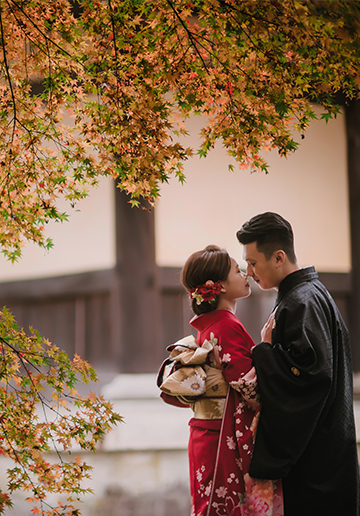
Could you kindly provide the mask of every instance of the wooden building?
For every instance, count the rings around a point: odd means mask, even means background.
[[[165,347],[191,331],[188,322],[191,316],[188,300],[179,282],[180,268],[189,254],[211,243],[226,247],[241,263],[241,248],[236,241],[235,233],[242,223],[253,215],[264,211],[277,211],[292,223],[295,234],[295,244],[300,266],[315,265],[323,281],[335,298],[345,319],[348,320],[348,302],[351,291],[350,239],[345,124],[342,116],[326,125],[324,121],[316,121],[309,129],[297,152],[288,161],[269,153],[270,175],[252,174],[245,170],[228,173],[227,166],[231,161],[222,148],[216,148],[207,160],[191,159],[185,166],[187,182],[184,186],[171,182],[162,188],[162,197],[154,211],[132,209],[125,194],[106,182],[105,195],[101,199],[92,191],[85,211],[81,228],[72,222],[65,228],[52,227],[50,232],[56,248],[45,255],[42,251],[25,252],[23,260],[13,267],[3,259],[0,263],[0,306],[6,305],[14,314],[20,326],[26,328],[31,325],[71,355],[77,353],[84,357],[97,369],[101,379],[105,381],[120,372],[131,373],[155,372],[166,353]],[[252,297],[238,302],[238,314],[256,342],[274,301],[275,292],[262,292],[254,285]],[[193,120],[191,144],[196,145],[199,122]],[[104,209],[108,212],[108,218],[96,224]],[[356,342],[356,370],[360,370],[358,347]],[[101,239],[107,231],[109,246]]]

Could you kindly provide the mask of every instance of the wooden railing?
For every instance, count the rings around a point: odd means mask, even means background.
[[[20,326],[27,330],[30,325],[71,355],[76,353],[84,357],[103,374],[121,372],[155,372],[158,366],[166,355],[165,347],[192,331],[188,323],[192,316],[187,296],[179,281],[180,269],[174,268],[158,268],[156,281],[151,286],[159,305],[155,336],[146,334],[132,342],[123,342],[120,324],[130,324],[130,331],[126,334],[131,335],[131,325],[141,324],[141,317],[132,321],[123,321],[119,313],[118,292],[118,274],[115,269],[90,272],[66,276],[5,283],[0,283],[0,307],[5,305],[12,311]],[[255,341],[259,340],[260,330],[267,318],[276,297],[276,291],[263,292],[254,284],[252,294],[248,299],[238,301],[237,314]],[[349,274],[338,274],[322,273],[320,278],[334,297],[346,322],[347,320],[347,304],[351,286]],[[121,358],[131,353],[132,358],[131,362],[126,362]],[[131,370],[127,369],[127,363],[131,363]],[[136,302],[133,309],[136,314]]]

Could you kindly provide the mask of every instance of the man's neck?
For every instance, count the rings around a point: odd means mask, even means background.
[[[301,269],[297,262],[293,263],[288,261],[283,265],[282,269],[278,284],[276,290],[278,290],[280,283],[289,275],[296,271]]]

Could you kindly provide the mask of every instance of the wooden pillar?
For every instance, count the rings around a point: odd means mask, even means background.
[[[351,294],[349,302],[349,326],[353,358],[353,365],[354,371],[360,371],[360,101],[356,100],[351,102],[345,107],[346,119],[347,142],[348,164],[349,195],[351,237],[351,256],[352,262],[351,285]],[[336,244],[336,235],[334,235],[334,240]]]
[[[115,280],[117,284],[113,286],[113,315],[115,325],[113,335],[116,342],[118,369],[124,373],[135,373],[156,372],[160,364],[163,355],[162,342],[159,337],[161,333],[160,310],[160,301],[158,283],[158,270],[155,260],[155,245],[154,210],[147,205],[145,209],[131,207],[128,196],[116,187],[116,244],[117,260]]]

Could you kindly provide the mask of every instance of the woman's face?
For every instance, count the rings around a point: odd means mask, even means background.
[[[245,297],[249,296],[251,292],[250,287],[246,274],[241,271],[236,261],[231,257],[231,268],[227,278],[225,281],[220,282],[223,287],[222,293],[224,298],[230,300],[234,300]]]

